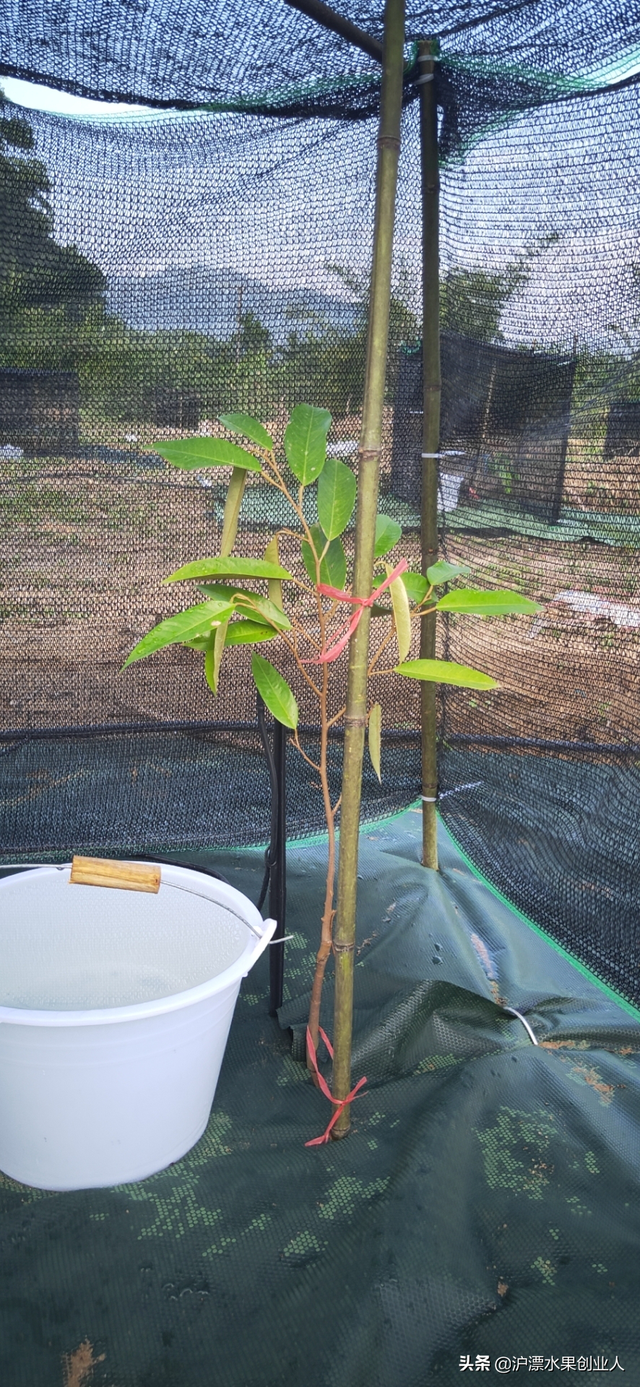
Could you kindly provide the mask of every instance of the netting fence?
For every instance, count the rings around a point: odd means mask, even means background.
[[[33,7],[26,27],[13,4],[0,6],[0,70],[82,94],[138,102],[151,109],[82,120],[2,105],[1,143],[0,390],[2,853],[5,861],[86,850],[141,851],[263,841],[269,829],[268,774],[262,760],[247,661],[237,650],[214,703],[192,651],[165,652],[121,675],[122,661],[140,635],[176,607],[161,579],[179,564],[217,551],[224,493],[211,474],[179,475],[148,450],[158,438],[220,431],[219,411],[245,408],[281,436],[289,409],[303,400],[331,409],[330,451],[355,465],[363,386],[379,84],[377,64],[285,6],[148,8],[145,17],[105,1],[88,15]],[[634,6],[610,11],[605,31],[590,4],[560,12],[541,3],[504,10],[430,11],[429,31],[440,33],[441,275],[443,401],[440,515],[442,556],[468,564],[479,587],[514,587],[545,604],[543,615],[498,623],[442,617],[438,653],[485,669],[501,681],[498,691],[440,693],[440,808],[462,846],[499,889],[629,998],[640,999],[635,961],[638,768],[640,273],[638,245],[638,97]],[[407,557],[419,556],[421,209],[415,45],[427,19],[409,6],[406,86],[381,483],[383,509],[402,523]],[[417,692],[384,688],[382,785],[366,771],[364,813],[370,818],[412,802],[421,786]],[[323,811],[308,769],[289,751],[289,836],[321,830]],[[259,556],[279,516],[259,479],[249,485],[240,520],[243,548]],[[355,18],[380,37],[381,12],[367,4]],[[302,697],[302,720],[311,746],[314,714]],[[339,783],[341,743],[335,738],[334,772]]]

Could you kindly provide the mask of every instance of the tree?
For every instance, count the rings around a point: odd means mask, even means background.
[[[438,590],[470,573],[467,567],[437,561],[425,575],[412,571],[396,549],[402,538],[401,526],[389,516],[376,516],[374,591],[369,599],[355,598],[346,586],[350,564],[342,539],[353,518],[358,480],[347,465],[327,455],[326,439],[332,420],[329,411],[302,404],[293,408],[280,450],[261,422],[245,414],[223,414],[219,419],[227,431],[254,444],[253,452],[225,439],[202,437],[157,442],[153,449],[173,465],[188,471],[211,467],[232,469],[226,500],[219,555],[185,564],[164,581],[194,583],[203,600],[159,624],[133,647],[125,666],[173,645],[186,645],[204,659],[204,676],[214,696],[218,691],[222,662],[229,647],[274,642],[277,662],[315,697],[320,727],[318,760],[311,758],[299,742],[297,698],[282,671],[256,651],[252,658],[252,675],[259,693],[273,716],[291,730],[293,744],[319,778],[328,834],[328,860],[320,940],[311,992],[307,1041],[309,1067],[314,1069],[319,1036],[321,995],[326,965],[332,951],[335,905],[336,821],[342,799],[332,800],[328,771],[329,732],[345,721],[345,667],[337,664],[366,607],[371,607],[378,635],[366,669],[369,687],[395,673],[412,679],[480,690],[496,687],[496,681],[481,671],[439,658],[408,660],[414,631],[426,613],[438,610],[485,617],[538,612],[538,605],[514,592],[456,588],[441,596]],[[271,537],[262,558],[232,555],[248,471],[259,475],[262,483],[284,500],[291,520]],[[371,700],[367,716],[369,754],[377,777],[381,776],[381,704]],[[319,524],[308,523],[304,501],[306,488],[314,489]],[[281,567],[279,544],[297,539],[290,568]],[[249,585],[266,584],[268,596]]]
[[[479,342],[496,343],[505,340],[499,326],[506,303],[529,281],[535,258],[560,238],[558,232],[551,232],[538,239],[524,254],[508,264],[502,272],[491,272],[479,267],[471,269],[453,269],[445,273],[440,283],[440,324],[442,329],[458,333]]]
[[[101,295],[106,288],[106,279],[99,267],[86,258],[75,246],[61,247],[53,238],[53,215],[48,198],[51,186],[44,162],[29,156],[35,145],[33,132],[27,120],[20,116],[12,114],[0,95],[0,205],[3,210],[3,225],[0,243],[0,312],[8,328],[12,316],[24,309],[82,301]]]

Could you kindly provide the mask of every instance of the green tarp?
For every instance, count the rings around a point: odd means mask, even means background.
[[[478,1371],[487,1387],[513,1373],[556,1373],[560,1383],[623,1370],[627,1385],[640,1381],[638,1161],[640,1126],[640,1018],[576,967],[476,878],[444,830],[438,876],[419,866],[420,814],[411,811],[362,831],[355,1011],[354,1079],[368,1078],[354,1104],[352,1135],[342,1143],[306,1148],[325,1128],[331,1108],[292,1056],[289,1029],[302,1034],[321,904],[324,850],[322,841],[290,846],[286,999],[278,1022],[267,1017],[268,960],[262,960],[243,984],[208,1130],[187,1158],[143,1183],[109,1190],[46,1195],[2,1178],[0,1381],[11,1387],[388,1387],[447,1387]],[[200,855],[255,900],[263,870],[259,849]],[[522,1021],[504,1010],[505,1004],[524,1014],[540,1044],[534,1046]],[[331,1032],[330,981],[324,1023]]]

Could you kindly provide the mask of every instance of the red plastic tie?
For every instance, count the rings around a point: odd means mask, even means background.
[[[346,1107],[354,1099],[361,1088],[367,1082],[366,1077],[362,1077],[344,1100],[335,1099],[318,1067],[316,1051],[312,1039],[309,1027],[307,1027],[306,1038],[307,1048],[311,1059],[314,1072],[318,1080],[319,1086],[324,1095],[332,1104],[336,1105],[336,1109],[323,1135],[306,1142],[304,1146],[309,1147],[329,1143],[331,1130]],[[333,1058],[333,1048],[324,1030],[319,1026],[319,1033],[325,1044],[331,1058]]]
[[[355,596],[326,584],[319,584],[317,588],[318,593],[336,600],[353,604],[356,608],[344,633],[330,649],[324,650],[317,660],[305,660],[301,663],[311,664],[333,662],[342,653],[359,624],[365,607],[372,607],[380,595],[400,574],[408,569],[408,561],[403,558],[378,588],[374,590],[368,598]]]

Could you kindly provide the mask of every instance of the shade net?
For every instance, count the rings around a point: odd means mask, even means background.
[[[179,474],[152,452],[154,439],[221,432],[218,413],[241,408],[262,419],[280,441],[290,408],[303,400],[331,409],[330,450],[355,465],[362,401],[379,93],[378,64],[286,6],[81,6],[0,6],[1,70],[84,95],[137,102],[148,109],[100,118],[53,116],[3,104],[0,389],[2,844],[3,861],[88,851],[151,852],[263,841],[269,826],[269,780],[261,751],[247,654],[237,648],[226,660],[217,701],[204,683],[200,656],[176,647],[119,673],[136,639],[177,607],[177,597],[161,580],[180,564],[218,551],[225,489],[216,473]],[[638,337],[639,333],[636,8],[617,6],[602,20],[591,5],[523,4],[423,11],[410,5],[380,505],[404,526],[400,552],[419,564],[421,260],[420,151],[415,42],[427,27],[442,38],[436,81],[441,152],[441,292],[443,403],[439,501],[441,556],[470,565],[478,587],[513,587],[546,604],[536,618],[440,619],[439,654],[485,669],[501,682],[495,693],[440,693],[440,810],[466,851],[501,890],[630,999],[640,996],[634,955],[638,732]],[[366,764],[363,818],[412,803],[420,786],[418,689],[389,679],[378,686],[383,712],[382,785]],[[323,829],[314,772],[289,749],[288,833],[291,838]],[[254,478],[243,501],[237,549],[258,556],[285,516]],[[382,35],[381,9],[368,4],[343,11],[374,36]],[[303,744],[313,750],[318,709],[300,689]],[[331,743],[331,782],[340,785],[341,741]]]
[[[355,985],[354,1080],[368,1078],[353,1104],[353,1133],[339,1144],[305,1147],[325,1130],[331,1107],[293,1057],[287,1034],[265,1012],[268,963],[262,958],[243,983],[208,1128],[188,1156],[146,1181],[113,1189],[45,1194],[0,1176],[3,1218],[0,1358],[4,1379],[17,1387],[155,1387],[167,1383],[182,1387],[302,1387],[420,1387],[459,1384],[464,1362],[488,1384],[538,1370],[542,1382],[604,1380],[631,1382],[640,1369],[638,1325],[638,1021],[529,928],[476,877],[443,833],[439,875],[420,866],[420,818],[409,810],[397,823],[372,825],[361,840]],[[281,1024],[300,1034],[305,1024],[327,848],[295,843],[289,852],[289,910],[294,938],[288,950]],[[261,853],[239,850],[195,856],[252,898],[261,879]],[[325,986],[323,1023],[332,1033],[331,986]],[[522,1021],[505,1007],[521,1012],[539,1043],[535,1047]],[[331,1070],[323,1048],[319,1065],[329,1080]]]

